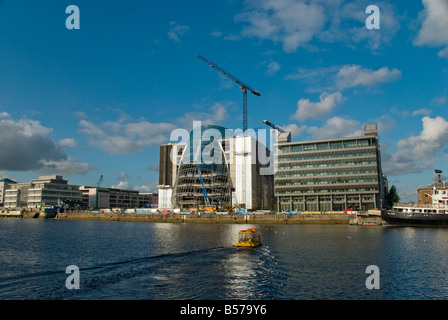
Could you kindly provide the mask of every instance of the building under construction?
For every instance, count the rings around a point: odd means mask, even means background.
[[[274,206],[273,171],[265,170],[272,163],[268,161],[260,161],[260,154],[273,161],[269,150],[254,137],[246,135],[235,135],[232,131],[220,126],[212,125],[205,125],[191,130],[189,143],[169,144],[160,146],[159,170],[159,209],[179,209],[183,210],[207,208],[216,208],[216,210],[227,210],[234,208],[253,210],[262,209],[269,209]]]

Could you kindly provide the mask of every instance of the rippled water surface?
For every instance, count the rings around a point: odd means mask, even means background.
[[[254,225],[144,223],[23,219],[0,219],[0,299],[260,299],[436,299],[448,299],[448,279],[445,274],[448,269],[448,229],[366,227],[342,225],[258,225],[264,245],[254,249],[233,248],[239,230]],[[366,267],[375,264],[380,270],[379,289],[366,289]],[[65,273],[68,265],[76,265],[80,271],[80,289],[68,290],[65,284],[70,274]]]

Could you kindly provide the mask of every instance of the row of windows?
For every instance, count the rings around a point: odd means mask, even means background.
[[[349,161],[344,161],[326,162],[316,163],[302,164],[279,164],[278,167],[279,170],[293,169],[314,168],[336,167],[343,166],[349,166],[372,165],[376,165],[376,160],[347,160]]]
[[[357,210],[364,210],[375,209],[376,205],[372,202],[363,202],[361,208],[357,202],[352,202],[347,204],[343,203],[310,203],[296,204],[293,206],[289,203],[284,203],[280,204],[280,211],[290,211],[294,210],[301,211],[320,211],[324,212],[329,211],[342,211],[347,208]]]
[[[299,152],[303,151],[324,150],[334,149],[351,148],[364,147],[373,146],[374,142],[370,139],[361,139],[359,140],[340,141],[330,142],[312,143],[288,146],[284,146],[280,148],[282,152]]]
[[[297,196],[289,197],[279,197],[279,201],[282,203],[287,203],[294,202],[292,203],[315,202],[329,202],[334,201],[332,202],[351,201],[359,201],[360,199],[364,201],[370,201],[375,199],[375,198],[373,194],[369,194],[365,195],[353,195],[341,196],[333,197],[333,201],[330,196],[318,196],[320,197],[312,196],[307,196],[295,197]]]
[[[318,189],[286,190],[275,190],[275,194],[277,195],[284,194],[302,194],[313,193],[313,194],[317,193],[326,194],[338,193],[342,193],[357,192],[355,193],[364,192],[371,192],[376,193],[378,192],[378,188],[372,187],[362,187],[358,188],[346,188],[324,189]]]
[[[332,153],[316,154],[315,153],[311,154],[303,154],[299,155],[291,154],[285,154],[287,155],[280,154],[278,158],[278,162],[293,161],[309,160],[322,159],[339,158],[370,156],[376,156],[376,151],[359,151],[357,152],[342,152],[338,153],[334,152]]]
[[[306,172],[284,173],[280,173],[275,175],[275,178],[284,178],[305,177],[309,177],[328,176],[349,175],[370,174],[374,174],[378,173],[376,168],[373,169],[345,170],[333,170],[318,172]]]
[[[305,185],[309,185],[330,184],[336,184],[345,183],[343,184],[352,183],[373,183],[378,181],[379,180],[375,177],[371,177],[367,178],[347,179],[322,180],[318,181],[305,181],[297,180],[290,182],[287,181],[275,182],[275,186],[286,186]]]

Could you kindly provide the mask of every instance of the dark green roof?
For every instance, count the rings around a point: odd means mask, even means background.
[[[7,178],[3,178],[5,179],[0,179],[0,182],[14,183],[18,183],[17,182]]]

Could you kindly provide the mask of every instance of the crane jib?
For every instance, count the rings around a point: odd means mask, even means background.
[[[252,88],[251,87],[240,80],[213,62],[198,54],[197,57],[201,60],[206,63],[211,67],[215,69],[223,74],[235,82],[240,85],[241,90],[243,91],[244,87],[246,89],[253,94],[257,96],[261,95],[258,91]]]

